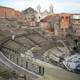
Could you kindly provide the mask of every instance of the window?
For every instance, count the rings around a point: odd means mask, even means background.
[[[68,32],[68,28],[66,28],[65,31]]]
[[[62,15],[61,20],[61,22],[64,22],[64,17]]]
[[[66,20],[70,19],[68,18],[70,17],[66,16]]]
[[[61,19],[64,19],[64,16],[62,16]]]
[[[50,21],[48,24],[49,28],[54,28],[54,23]]]

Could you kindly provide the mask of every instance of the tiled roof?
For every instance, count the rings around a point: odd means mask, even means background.
[[[46,22],[52,20],[56,20],[56,17],[58,17],[58,14],[52,14],[54,15],[50,15],[41,20],[41,22]]]
[[[25,14],[29,12],[27,11],[34,11],[32,12],[37,13],[37,11],[30,7],[26,9],[21,13]]]

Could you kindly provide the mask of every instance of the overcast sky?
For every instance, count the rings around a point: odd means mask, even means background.
[[[54,12],[56,13],[61,12],[65,12],[76,13],[80,13],[80,0],[0,0],[0,4],[1,6],[5,6],[13,8],[17,9],[15,10],[20,10],[21,11],[29,7],[31,7],[35,9],[37,9],[37,5],[39,5],[40,3],[41,9],[42,11],[47,10],[45,9],[49,10],[49,7],[52,3],[54,7]]]

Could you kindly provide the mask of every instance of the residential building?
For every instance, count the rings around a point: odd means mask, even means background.
[[[41,6],[39,4],[37,7],[37,11],[30,7],[23,11],[22,12],[24,18],[26,22],[26,26],[39,26],[40,20],[45,18],[45,17],[50,15],[53,14],[54,10],[53,12],[53,5],[51,4],[49,8],[49,12],[46,10],[42,12],[41,11]]]
[[[46,17],[40,21],[40,26],[42,29],[43,30],[46,32],[53,32],[54,34],[54,35],[58,36],[59,34],[58,35],[59,30],[58,32],[59,28],[59,18],[58,14],[53,14],[55,15],[50,15]]]
[[[64,36],[65,37],[71,25],[70,18],[70,14],[66,13],[61,13],[59,14],[55,14],[49,15],[43,19],[42,19],[40,23],[41,27],[41,29],[42,27],[44,31],[45,30],[49,32],[54,32],[55,35],[63,37]]]
[[[80,14],[71,14],[71,22],[72,26],[75,31],[75,36],[80,37]]]
[[[43,19],[48,16],[54,14],[54,8],[52,4],[49,6],[49,11],[47,11],[47,9],[42,12],[41,11],[41,6],[39,4],[37,7],[38,13],[36,15],[36,21],[39,22],[40,22],[41,19]]]
[[[31,27],[32,26],[36,26],[36,17],[34,16],[38,13],[32,8],[30,7],[28,8],[22,12],[23,16],[26,21],[26,25]]]
[[[40,20],[45,18],[46,17],[50,15],[50,13],[46,10],[42,12],[38,12],[36,15],[36,21],[39,22],[40,22]]]

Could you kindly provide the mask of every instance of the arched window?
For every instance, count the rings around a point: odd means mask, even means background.
[[[68,16],[65,17],[67,21],[69,18]]]
[[[39,20],[41,18],[39,15]]]
[[[64,22],[64,16],[61,17],[61,22]]]
[[[64,16],[62,16],[61,19],[64,19]]]

